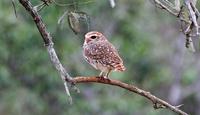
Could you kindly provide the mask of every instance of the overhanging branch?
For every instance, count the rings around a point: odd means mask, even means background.
[[[47,30],[45,25],[43,22],[41,17],[38,13],[33,7],[29,0],[19,0],[19,1],[22,5],[29,13],[32,17],[41,35],[46,47],[50,57],[52,63],[56,69],[60,74],[61,77],[64,82],[65,87],[68,95],[70,97],[69,91],[67,86],[67,82],[71,84],[74,83],[74,84],[81,83],[87,83],[92,82],[111,85],[117,86],[135,93],[147,98],[148,99],[152,101],[155,109],[164,108],[166,108],[175,112],[181,115],[189,115],[178,108],[178,107],[170,105],[170,104],[160,99],[153,95],[149,92],[143,90],[133,85],[127,84],[117,80],[107,79],[105,79],[101,77],[79,77],[71,78],[68,73],[63,67],[58,58],[53,46],[52,38],[48,31]]]
[[[72,99],[69,92],[67,85],[67,81],[66,83],[65,79],[68,79],[68,81],[72,81],[70,80],[72,79],[68,73],[62,65],[59,60],[55,50],[53,46],[52,36],[51,36],[42,20],[41,16],[38,13],[33,7],[31,3],[30,4],[29,0],[19,0],[19,1],[22,5],[29,13],[32,17],[41,35],[47,49],[47,51],[50,57],[52,63],[56,69],[59,73],[61,77],[62,81],[63,80],[66,92],[69,98],[70,103],[72,103]]]

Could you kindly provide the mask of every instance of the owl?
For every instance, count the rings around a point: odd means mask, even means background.
[[[107,39],[102,33],[96,31],[92,31],[85,34],[85,38],[83,46],[83,55],[87,62],[91,65],[96,69],[101,71],[100,75],[98,76],[103,77],[108,79],[109,74],[112,70],[115,71],[124,71],[125,69],[123,62],[119,55],[117,50],[116,49]]]

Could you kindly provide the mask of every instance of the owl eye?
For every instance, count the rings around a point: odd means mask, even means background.
[[[95,36],[91,36],[91,40],[92,39],[98,38]]]

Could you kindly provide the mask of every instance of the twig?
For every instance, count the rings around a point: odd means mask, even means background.
[[[17,19],[17,13],[15,4],[14,0],[11,0],[11,1],[14,11],[16,17]]]
[[[154,0],[155,5],[158,7],[160,7],[160,8],[165,10],[171,14],[175,16],[177,16],[179,14],[174,12],[173,11],[163,4],[158,0]]]
[[[78,83],[84,83],[93,82],[111,85],[118,86],[122,88],[126,89],[142,96],[152,101],[155,109],[163,108],[167,108],[181,115],[189,115],[178,108],[175,106],[173,106],[166,102],[160,99],[153,95],[148,92],[138,88],[136,86],[127,84],[117,80],[105,79],[102,78],[104,77],[81,77],[71,78],[68,73],[63,67],[59,60],[55,51],[53,47],[52,37],[51,36],[47,30],[46,27],[42,21],[41,17],[40,16],[34,8],[33,8],[31,3],[27,0],[19,0],[19,1],[26,9],[29,12],[33,19],[41,35],[46,47],[50,57],[52,63],[56,69],[60,74],[61,77],[64,82],[65,88],[68,95],[70,98],[70,94],[67,85],[67,83],[73,84]]]

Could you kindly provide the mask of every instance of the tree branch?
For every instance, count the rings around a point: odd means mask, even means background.
[[[151,93],[138,88],[136,86],[128,84],[122,82],[117,80],[105,79],[102,77],[79,77],[71,78],[67,71],[63,67],[58,58],[53,46],[52,38],[43,22],[41,17],[38,13],[33,7],[31,3],[27,0],[19,0],[19,1],[22,5],[29,13],[32,17],[41,35],[46,47],[50,57],[52,63],[56,69],[60,74],[61,77],[64,82],[65,88],[68,95],[70,97],[70,94],[67,85],[67,83],[73,84],[80,83],[85,83],[94,82],[104,84],[112,85],[117,86],[123,88],[140,95],[147,98],[147,99],[151,100],[153,104],[155,109],[164,108],[170,109],[171,110],[181,115],[188,115],[188,114],[180,110],[178,107],[170,105],[170,104],[162,100],[151,94]],[[68,98],[70,99],[72,98]]]
[[[198,18],[199,16],[200,15],[198,10],[195,5],[196,5],[197,0],[184,0],[182,5],[180,5],[180,0],[175,0],[174,5],[175,3],[174,7],[170,4],[173,4],[167,0],[164,0],[168,2],[164,4],[164,1],[162,0],[154,0],[155,6],[165,10],[171,14],[175,16],[182,22],[181,25],[183,34],[185,34],[186,38],[186,43],[185,43],[186,48],[190,49],[191,51],[195,52],[195,50],[191,36],[198,36],[200,35],[199,30]],[[186,27],[185,31],[184,29],[184,24]],[[174,10],[171,10],[172,9]]]
[[[55,50],[53,46],[53,43],[52,38],[49,32],[48,32],[46,27],[42,20],[41,16],[38,13],[33,7],[31,3],[30,4],[29,0],[19,0],[19,1],[22,5],[29,13],[32,17],[41,35],[46,47],[52,63],[59,73],[61,77],[62,81],[63,80],[66,92],[69,98],[70,103],[72,103],[72,99],[69,92],[67,85],[66,78],[68,81],[68,83],[72,79],[68,73],[62,65],[59,60]]]
[[[133,85],[128,84],[120,81],[118,80],[110,79],[106,79],[102,77],[97,77],[93,76],[89,77],[80,76],[76,77],[72,80],[74,84],[79,83],[88,83],[92,82],[97,83],[106,84],[110,85],[117,86],[130,91],[140,95],[141,96],[142,96],[148,99],[153,103],[153,107],[156,109],[162,108],[166,108],[171,110],[181,115],[188,115],[188,114],[179,109],[178,106],[173,106],[159,98],[153,95],[149,92],[143,90]]]

